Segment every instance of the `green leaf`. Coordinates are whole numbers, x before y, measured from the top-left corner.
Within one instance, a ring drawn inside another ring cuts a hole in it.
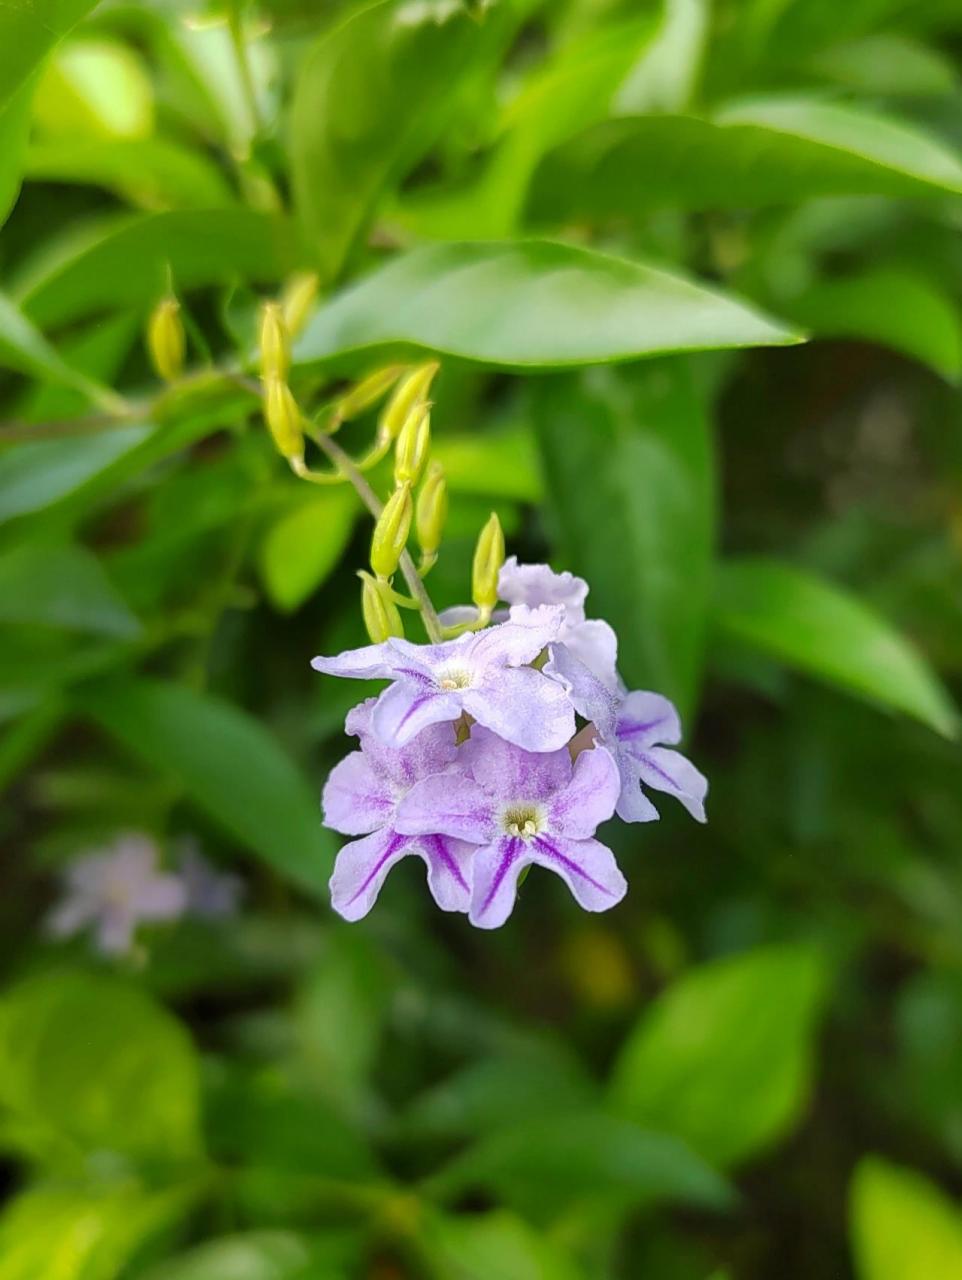
[[[139,1280],[264,1280],[320,1280],[339,1280],[344,1273],[323,1255],[309,1237],[291,1232],[275,1231],[257,1231],[211,1240],[181,1255],[174,1257],[145,1273]]]
[[[680,1139],[664,1132],[649,1132],[622,1118],[593,1109],[519,1121],[511,1127],[481,1138],[430,1180],[432,1189],[448,1198],[476,1187],[492,1192],[529,1215],[556,1216],[562,1205],[575,1199],[596,1197],[624,1206],[649,1205],[667,1200],[714,1208],[730,1207],[732,1195],[724,1180]]]
[[[678,359],[654,362],[629,369],[598,370],[541,384],[534,392],[533,405],[549,499],[553,503],[565,564],[590,582],[590,611],[612,623],[619,637],[619,663],[631,687],[653,688],[690,707],[697,685],[705,640],[714,529],[714,453],[711,431],[686,362]]]
[[[178,1191],[148,1194],[133,1185],[97,1191],[75,1185],[34,1187],[9,1201],[0,1219],[0,1280],[116,1280],[143,1243],[168,1228],[188,1209],[191,1197]]]
[[[10,623],[38,624],[127,639],[135,638],[140,632],[140,624],[107,576],[99,561],[89,552],[79,546],[26,544],[0,556],[0,620]]]
[[[443,464],[451,493],[472,494],[501,498],[536,504],[543,500],[544,492],[540,461],[531,431],[521,424],[490,432],[439,436],[434,440],[432,456]]]
[[[290,225],[281,218],[244,209],[220,209],[200,212],[190,210],[112,217],[73,231],[66,240],[19,279],[15,293],[26,314],[42,328],[58,326],[117,307],[132,306],[147,308],[166,290],[168,264],[177,289],[231,283],[237,276],[260,281],[275,281],[296,265],[297,247]]]
[[[41,510],[75,492],[112,465],[131,454],[154,434],[155,429],[147,425],[136,425],[73,438],[45,440],[6,447],[0,455],[0,522]]]
[[[777,561],[749,558],[721,565],[716,584],[715,620],[723,632],[812,676],[856,694],[882,706],[902,711],[950,738],[957,731],[958,714],[948,694],[921,654],[869,607],[837,587],[803,570]]]
[[[955,1280],[962,1272],[962,1212],[934,1184],[920,1174],[888,1163],[876,1157],[866,1157],[857,1165],[851,1188],[850,1213],[852,1243],[859,1280]]]
[[[26,82],[0,111],[0,226],[5,221],[19,194],[30,128],[30,118],[34,81],[30,79]]]
[[[325,900],[334,851],[332,838],[321,828],[318,802],[290,760],[267,729],[242,710],[213,697],[172,683],[136,679],[108,684],[84,694],[81,704],[100,724],[152,767],[174,777],[210,816],[282,874]]]
[[[421,1227],[419,1242],[438,1274],[448,1280],[541,1280],[578,1280],[582,1273],[560,1247],[536,1231],[517,1216],[504,1210],[495,1210],[482,1215],[443,1216],[433,1213]]]
[[[26,178],[33,180],[100,186],[117,193],[124,199],[147,208],[211,209],[235,203],[235,198],[221,172],[200,154],[182,145],[159,138],[133,139],[45,140],[33,143],[28,149],[25,166]]]
[[[962,161],[937,139],[909,125],[863,108],[800,98],[775,97],[728,104],[708,119],[685,116],[647,116],[621,119],[597,126],[547,158],[534,179],[528,213],[537,225],[561,225],[576,217],[621,218],[673,202],[691,208],[785,204],[818,196],[874,194],[915,197],[962,191]]]
[[[948,95],[956,87],[958,78],[950,58],[938,51],[910,37],[890,32],[881,32],[822,50],[810,59],[807,68],[829,80],[867,94],[901,95],[914,97]]]
[[[948,294],[918,274],[902,270],[878,267],[847,278],[818,281],[798,297],[782,304],[781,309],[795,321],[818,336],[859,338],[880,343],[911,358],[919,360],[952,382],[962,376],[962,323],[957,306]]]
[[[313,253],[326,279],[334,279],[367,224],[384,189],[403,175],[433,143],[446,124],[450,104],[471,64],[485,53],[494,17],[473,18],[465,5],[444,0],[427,0],[415,7],[383,0],[357,11],[315,44],[300,67],[291,110],[291,159],[294,191],[300,218]]]
[[[350,539],[358,509],[357,499],[352,489],[344,488],[313,494],[310,499],[283,513],[269,528],[258,553],[259,568],[269,599],[279,609],[286,612],[296,611],[325,580],[337,564]]]
[[[12,97],[26,82],[48,52],[94,7],[96,0],[31,0],[31,4],[7,4],[0,7],[0,111],[4,110]]]
[[[608,362],[673,351],[787,344],[799,338],[742,302],[679,277],[624,259],[548,241],[524,241],[515,243],[438,244],[421,247],[400,256],[345,291],[315,313],[295,348],[295,360],[309,365],[346,352],[403,344],[504,367],[548,367]]]
[[[617,1057],[612,1082],[612,1099],[621,1112],[638,1122],[678,1135],[714,1164],[724,1167],[739,1163],[769,1147],[795,1125],[804,1107],[812,1074],[813,1038],[823,985],[821,963],[811,949],[796,944],[751,951],[701,966],[682,976],[645,1010]]]
[[[100,1152],[112,1152],[154,1167],[197,1158],[200,1149],[198,1061],[185,1030],[172,1016],[137,988],[115,979],[62,971],[31,978],[10,989],[0,1004],[0,1134],[4,1142],[64,1171],[81,1170],[86,1160]]]
[[[10,299],[0,293],[0,365],[58,385],[81,391],[88,400],[105,406],[113,402],[110,393],[70,366]]]
[[[33,105],[34,123],[41,134],[83,140],[90,137],[109,137],[145,140],[152,134],[154,126],[154,103],[152,82],[142,59],[132,48],[116,40],[99,38],[69,41],[49,60],[37,87]]]

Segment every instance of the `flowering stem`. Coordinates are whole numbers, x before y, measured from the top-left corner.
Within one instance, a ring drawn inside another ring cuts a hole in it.
[[[348,479],[376,521],[382,513],[383,506],[371,487],[347,453],[327,435],[320,435],[314,438],[318,446],[339,471]],[[412,596],[416,602],[429,640],[433,643],[441,643],[443,639],[442,626],[424,584],[420,578],[409,552],[404,551],[400,557],[399,566]]]

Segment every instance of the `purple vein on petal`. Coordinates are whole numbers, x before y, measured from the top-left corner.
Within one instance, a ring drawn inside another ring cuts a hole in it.
[[[436,835],[421,838],[429,852],[433,853],[462,888],[467,891],[469,887],[464,879],[456,861],[450,851],[444,837]]]
[[[638,723],[622,726],[620,724],[616,730],[617,739],[622,740],[637,736],[650,731],[660,724],[664,723],[667,717],[660,717],[645,723]]]
[[[520,840],[513,838],[506,840],[504,851],[491,885],[482,904],[479,914],[483,914],[490,906],[499,890],[504,879],[517,857],[517,852]]]
[[[365,892],[376,877],[387,860],[395,854],[397,850],[408,842],[409,838],[396,832],[392,832],[387,848],[377,861],[374,867],[354,894],[349,901],[348,905],[352,904]]]
[[[548,840],[543,837],[537,836],[534,842],[540,850],[603,893],[613,897],[611,890],[597,881],[586,872],[575,862],[564,854]]]
[[[402,729],[413,715],[428,701],[432,698],[433,694],[422,694],[415,698],[397,725],[398,730]]]
[[[657,765],[648,754],[642,753],[640,757],[636,757],[637,762],[643,765],[644,768],[656,774],[666,782],[671,790],[680,790],[678,783],[672,778],[670,774]]]

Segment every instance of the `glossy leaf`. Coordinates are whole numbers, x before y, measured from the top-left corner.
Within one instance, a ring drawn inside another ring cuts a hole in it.
[[[306,889],[326,899],[334,849],[330,836],[321,828],[318,804],[310,789],[266,727],[235,706],[180,685],[153,680],[133,679],[107,685],[84,695],[82,707],[109,732],[154,769],[175,778],[206,813],[279,872]]]
[[[953,1280],[962,1273],[962,1211],[936,1186],[922,1175],[874,1157],[866,1157],[856,1168],[851,1188],[850,1214],[853,1251],[859,1280]]]
[[[817,955],[805,946],[787,946],[751,951],[710,963],[688,972],[662,993],[644,1012],[622,1048],[614,1067],[611,1096],[618,1109],[641,1125],[655,1126],[679,1136],[715,1165],[727,1168],[763,1151],[797,1124],[809,1091],[816,1017],[821,1003],[822,974]]]
[[[681,360],[656,362],[628,370],[599,370],[538,385],[533,404],[549,498],[554,510],[565,563],[590,582],[589,613],[609,620],[619,637],[619,665],[630,687],[655,689],[690,707],[698,681],[706,630],[714,530],[714,461],[711,431],[687,365]]]
[[[269,598],[278,609],[287,612],[295,610],[319,588],[337,564],[351,536],[359,505],[353,490],[346,487],[315,493],[310,499],[286,511],[270,526],[259,550],[258,559],[261,576]]]
[[[178,289],[230,283],[238,276],[255,280],[274,280],[284,275],[297,261],[297,247],[288,224],[278,217],[243,209],[204,211],[181,211],[117,217],[82,228],[20,279],[15,293],[28,317],[43,328],[61,325],[117,306],[151,306],[167,287],[168,264]]]
[[[56,971],[26,980],[11,989],[0,1003],[0,1133],[4,1142],[59,1170],[81,1170],[85,1160],[99,1152],[112,1152],[154,1167],[192,1160],[199,1155],[199,1098],[198,1061],[186,1032],[174,1018],[137,988],[113,978],[89,976],[70,971]]]
[[[140,633],[140,624],[108,577],[100,563],[91,553],[78,546],[27,544],[0,555],[0,620],[9,623],[37,624],[125,639],[135,638]]]
[[[546,367],[608,362],[673,351],[783,344],[798,340],[796,336],[742,302],[669,273],[593,251],[545,241],[431,245],[405,253],[336,297],[315,314],[295,348],[295,359],[302,364],[316,363],[337,354],[382,346],[414,346],[503,367]]]
[[[728,563],[720,568],[716,585],[715,618],[722,632],[818,678],[883,706],[907,713],[948,737],[955,735],[959,716],[946,690],[918,651],[866,605],[835,586],[793,565],[761,559],[747,559]]]
[[[449,105],[469,64],[482,55],[491,18],[473,18],[465,5],[428,0],[416,7],[383,0],[352,14],[317,42],[300,67],[291,111],[291,154],[294,189],[300,218],[312,251],[326,278],[336,278],[350,250],[366,226],[385,187],[402,176],[434,141],[444,126]]]
[[[956,381],[962,374],[962,316],[951,297],[923,277],[903,270],[878,268],[849,277],[819,281],[781,308],[792,318],[817,336],[856,338],[881,343],[911,358],[920,360],[946,379]]]
[[[863,108],[808,99],[783,97],[728,104],[707,119],[690,116],[647,116],[611,121],[589,131],[547,159],[534,180],[529,210],[534,223],[560,224],[574,217],[608,218],[677,202],[685,208],[721,207],[726,208],[785,203],[820,196],[851,194],[919,197],[962,192],[962,160],[944,144],[915,127]]]

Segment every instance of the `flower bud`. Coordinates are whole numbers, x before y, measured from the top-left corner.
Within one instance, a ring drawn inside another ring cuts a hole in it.
[[[340,420],[349,420],[361,413],[379,400],[398,378],[401,372],[401,366],[394,365],[376,371],[358,382],[334,404],[334,412]]]
[[[182,371],[185,353],[185,337],[183,325],[179,315],[180,306],[176,298],[170,296],[163,299],[157,304],[148,321],[147,340],[148,350],[152,364],[157,374],[167,382],[174,382]]]
[[[402,378],[382,413],[378,426],[378,437],[383,440],[393,440],[397,438],[408,419],[415,405],[425,400],[432,381],[440,366],[436,360],[413,368]]]
[[[435,556],[439,548],[448,510],[448,501],[446,479],[443,467],[439,462],[435,461],[430,464],[418,495],[416,507],[416,529],[418,542],[423,553],[428,557]]]
[[[281,304],[283,319],[289,335],[293,337],[300,333],[315,302],[319,289],[319,276],[314,272],[301,272],[292,276],[284,288]]]
[[[372,643],[379,644],[392,637],[404,638],[403,624],[398,608],[389,594],[386,584],[380,583],[367,574],[361,573],[362,585],[361,604],[363,620],[370,639]]]
[[[372,538],[370,561],[377,578],[387,579],[394,573],[406,545],[413,517],[413,504],[410,485],[404,484],[395,490],[385,505],[375,526]]]
[[[475,604],[483,613],[489,614],[498,600],[498,578],[505,556],[504,535],[497,515],[493,512],[479,535],[473,562],[472,597]]]
[[[427,402],[422,401],[414,405],[398,437],[395,455],[394,480],[396,485],[411,484],[417,483],[426,463],[430,446],[430,414]]]
[[[287,459],[302,458],[304,449],[301,412],[289,387],[281,377],[273,376],[267,380],[264,408],[264,417],[278,451]]]
[[[262,303],[260,317],[259,340],[261,377],[266,381],[271,379],[284,380],[290,368],[290,338],[281,307],[277,302],[270,301]]]

